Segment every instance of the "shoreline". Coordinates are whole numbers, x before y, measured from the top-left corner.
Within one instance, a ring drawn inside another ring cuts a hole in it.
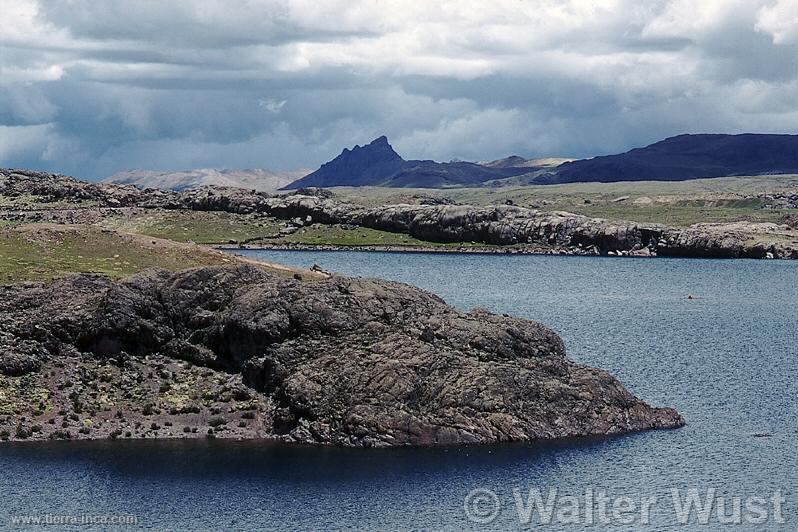
[[[439,246],[365,245],[308,244],[270,244],[218,245],[213,248],[227,252],[234,252],[238,250],[310,251],[347,251],[370,252],[405,253],[473,254],[496,255],[549,255],[572,256],[605,256],[591,250],[586,250],[579,248],[552,248],[532,246],[520,248],[516,247],[482,246],[459,246],[455,247]],[[611,256],[623,256],[643,258],[650,258],[656,255],[635,255],[631,253],[621,252],[621,255],[607,255]]]
[[[281,449],[334,449],[344,451],[363,452],[409,450],[413,451],[422,450],[432,451],[489,449],[500,447],[571,445],[576,446],[633,436],[650,431],[678,431],[689,424],[685,421],[683,425],[665,428],[659,427],[628,432],[549,437],[531,439],[505,440],[487,443],[471,442],[439,444],[431,443],[372,446],[349,446],[326,442],[308,442],[287,440],[279,436],[257,435],[251,437],[221,434],[217,433],[211,436],[204,434],[189,434],[169,436],[153,436],[115,437],[74,434],[69,438],[39,438],[33,437],[24,439],[12,438],[0,441],[0,448],[11,445],[32,446],[46,444],[71,445],[106,443],[115,445],[164,443],[171,444],[206,442],[212,444],[248,444]]]
[[[721,256],[710,254],[703,255],[691,254],[678,255],[658,254],[646,248],[632,251],[613,251],[603,254],[593,249],[559,247],[555,248],[532,246],[525,247],[475,246],[464,246],[452,247],[442,246],[362,245],[316,244],[289,243],[291,244],[243,244],[239,245],[223,244],[214,244],[208,245],[216,250],[231,253],[242,250],[249,251],[265,250],[280,251],[344,251],[398,253],[425,253],[463,255],[518,255],[602,257],[643,259],[668,258],[679,258],[696,260],[707,259],[729,260],[738,259],[747,259],[759,261],[770,261],[774,260],[789,261],[794,259],[790,257]]]

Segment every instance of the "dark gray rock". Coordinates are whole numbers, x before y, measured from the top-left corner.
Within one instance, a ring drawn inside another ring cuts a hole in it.
[[[117,283],[100,276],[82,275],[54,282],[0,287],[0,371],[11,375],[37,371],[36,361],[57,359],[64,353],[82,352],[87,359],[123,361],[156,356],[173,357],[240,375],[253,391],[271,397],[273,408],[267,434],[287,441],[359,446],[483,443],[619,433],[681,426],[684,420],[671,408],[654,408],[634,397],[610,374],[569,361],[562,340],[548,328],[527,320],[498,316],[483,310],[461,313],[430,293],[397,282],[337,277],[319,281],[303,281],[275,276],[252,266],[199,268],[179,273],[151,270]]]

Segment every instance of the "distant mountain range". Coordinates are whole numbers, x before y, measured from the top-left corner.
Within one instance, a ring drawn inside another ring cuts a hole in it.
[[[565,163],[559,166],[549,175],[537,177],[535,182],[542,183],[642,181],[676,181],[700,178],[747,175],[798,173],[798,135],[754,134],[727,135],[723,134],[685,134],[666,139],[642,148],[637,148],[622,154],[597,157]]]
[[[196,170],[174,171],[130,170],[115,174],[103,180],[105,182],[123,184],[134,184],[144,188],[156,188],[179,191],[207,185],[220,186],[228,186],[270,192],[277,190],[308,174],[311,170],[303,170],[279,172],[260,169],[243,170],[227,169],[218,170],[214,169],[194,169]]]
[[[487,182],[505,179],[511,177],[530,173],[542,168],[525,165],[527,161],[519,157],[514,157],[482,164],[470,162],[455,162],[441,163],[429,160],[405,160],[394,151],[384,135],[364,146],[355,146],[352,150],[344,149],[341,154],[315,171],[283,188],[292,189],[304,187],[363,186],[411,187],[440,188],[454,186],[479,186]]]
[[[533,169],[554,168],[566,162],[572,161],[575,159],[565,158],[548,158],[526,159],[517,155],[513,155],[506,158],[490,161],[478,161],[477,164],[491,168],[529,168]]]
[[[132,184],[144,187],[180,190],[206,185],[229,186],[269,192],[307,187],[366,186],[434,188],[459,187],[489,187],[582,182],[652,181],[672,181],[725,176],[798,173],[798,135],[754,134],[686,134],[673,137],[623,153],[578,160],[559,158],[526,159],[516,155],[493,161],[465,162],[461,161],[437,162],[430,160],[404,160],[391,146],[384,135],[365,145],[343,150],[338,156],[313,172],[306,170],[275,172],[267,170],[227,170],[201,169],[172,172],[143,170],[130,170],[105,178],[106,182]]]
[[[624,153],[579,160],[553,158],[543,159],[526,159],[517,155],[494,161],[440,163],[433,161],[405,160],[395,152],[384,135],[365,146],[346,149],[337,157],[320,168],[283,188],[350,186],[422,187],[431,188],[571,183],[576,182],[655,181],[673,181],[722,176],[798,173],[798,135],[748,134],[735,135],[715,134],[687,134],[669,138],[651,145]]]

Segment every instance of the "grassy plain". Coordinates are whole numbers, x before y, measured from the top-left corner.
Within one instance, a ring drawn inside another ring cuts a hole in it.
[[[504,204],[509,201],[516,205],[550,211],[562,210],[595,217],[667,224],[677,226],[686,226],[696,223],[717,223],[735,221],[779,221],[785,214],[798,214],[796,209],[763,209],[766,200],[756,196],[766,194],[798,194],[798,175],[776,176],[731,177],[672,182],[579,183],[560,185],[545,185],[493,188],[411,189],[398,189],[375,187],[338,187],[332,189],[340,199],[368,206],[376,206],[388,203],[417,203],[423,199],[444,199],[463,204],[480,205]]]
[[[157,209],[145,210],[138,209],[133,213],[126,213],[107,218],[101,222],[103,226],[121,231],[134,233],[181,242],[192,242],[200,244],[225,244],[231,241],[243,241],[276,234],[283,223],[271,218],[222,212],[185,211]]]
[[[100,273],[115,277],[121,277],[152,267],[178,270],[203,265],[219,265],[234,262],[230,257],[211,249],[115,232],[89,226],[56,225],[50,224],[30,224],[0,229],[0,283],[49,280],[77,272]]]

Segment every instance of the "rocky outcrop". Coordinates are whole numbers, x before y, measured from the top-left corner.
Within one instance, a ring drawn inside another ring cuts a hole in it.
[[[154,196],[165,195],[169,193],[152,190],[144,191],[131,185],[125,185],[90,183],[67,176],[21,169],[0,169],[0,196],[11,198],[23,198],[27,196],[36,196],[44,201],[77,202],[81,201],[96,202],[101,206],[113,207],[128,206],[133,206],[147,199],[153,199]]]
[[[798,258],[798,231],[788,225],[742,222],[723,224],[699,224],[686,228],[672,228],[662,225],[600,219],[563,212],[542,211],[507,205],[484,207],[453,205],[391,205],[368,209],[330,200],[298,196],[264,198],[256,204],[246,204],[245,208],[267,213],[275,217],[330,224],[340,223],[408,234],[422,240],[438,242],[474,242],[500,246],[517,245],[547,246],[572,249],[575,254],[589,251],[596,254],[691,257],[739,258]],[[208,201],[200,193],[194,197],[190,208],[202,208]]]
[[[141,190],[131,186],[86,183],[63,176],[24,171],[0,170],[0,195],[9,196],[39,195],[57,201],[88,200],[108,209],[125,206],[229,212],[243,214],[260,213],[306,225],[312,223],[357,225],[374,229],[406,233],[423,240],[438,242],[474,242],[495,245],[545,245],[571,249],[576,253],[651,255],[690,257],[744,258],[798,258],[798,231],[790,225],[741,222],[722,224],[699,224],[686,228],[674,228],[663,225],[591,218],[566,212],[544,211],[509,205],[478,207],[462,205],[390,205],[368,208],[334,200],[323,194],[277,196],[251,190],[218,187],[172,192],[150,189]],[[26,221],[47,221],[26,218]]]
[[[647,225],[630,222],[613,222],[561,212],[546,212],[511,206],[499,206],[479,208],[468,206],[406,206],[400,205],[372,209],[362,214],[358,221],[362,226],[398,232],[406,232],[420,239],[444,242],[481,242],[498,245],[509,245],[523,243],[573,246],[578,247],[595,247],[601,251],[638,249],[654,244],[664,227],[653,224]]]
[[[101,417],[103,411],[119,412],[94,425],[119,434],[133,431],[127,424],[155,410],[174,414],[160,419],[170,427],[180,426],[187,410],[196,415],[203,407],[167,401],[171,377],[192,367],[205,368],[205,379],[216,381],[222,375],[238,375],[236,383],[226,385],[226,395],[257,405],[257,411],[247,417],[258,431],[238,427],[235,437],[270,437],[286,441],[354,446],[422,445],[520,441],[679,427],[684,421],[673,409],[653,407],[632,396],[611,374],[570,361],[557,334],[537,323],[478,310],[463,314],[428,292],[399,283],[336,276],[316,282],[275,276],[253,266],[199,268],[176,274],[154,269],[118,283],[101,276],[82,275],[47,284],[0,286],[0,358],[0,383],[23,374],[36,388],[36,379],[56,375],[53,364],[93,368],[85,382],[157,382],[150,406],[140,409],[124,397],[110,401],[112,384],[88,394],[84,386],[51,380],[37,413],[21,411],[5,420],[9,426],[18,426],[31,416],[43,419],[32,434],[23,426],[23,434],[53,435],[59,425],[45,418],[57,409],[65,424],[75,403]],[[127,374],[154,358],[160,360],[159,369]],[[117,368],[103,372],[95,366],[104,362]],[[171,383],[172,390],[191,391]],[[217,421],[216,435],[225,436]],[[237,412],[242,409],[230,407],[221,412]],[[179,360],[182,368],[167,369]]]

